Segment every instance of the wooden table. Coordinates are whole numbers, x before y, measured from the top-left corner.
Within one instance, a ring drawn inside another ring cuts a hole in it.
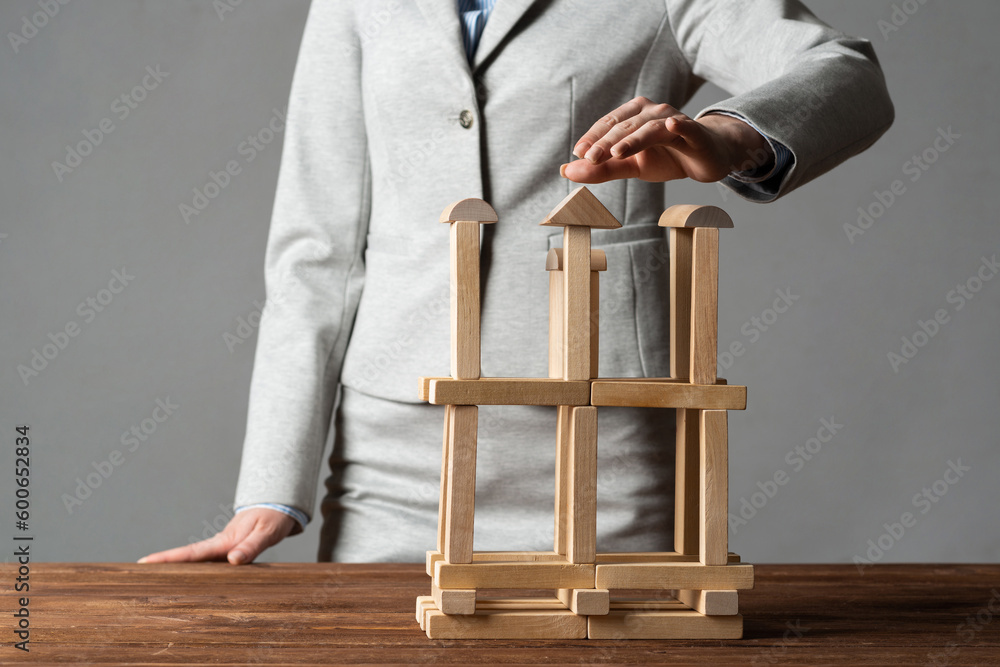
[[[161,565],[32,563],[30,575],[30,655],[12,648],[15,566],[0,565],[4,593],[0,627],[0,665],[19,661],[154,664],[434,664],[445,663],[508,664],[653,663],[733,665],[806,664],[879,665],[1000,665],[1000,565],[874,565],[861,573],[852,565],[757,565],[756,589],[740,595],[746,638],[736,641],[431,641],[419,630],[414,615],[415,597],[427,593],[430,581],[419,564],[259,564],[236,567],[221,563]]]

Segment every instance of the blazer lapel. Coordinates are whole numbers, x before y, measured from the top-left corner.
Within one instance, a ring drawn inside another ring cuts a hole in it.
[[[528,9],[534,4],[537,0],[498,0],[487,21],[474,56],[473,69],[479,67],[496,49]],[[452,10],[457,15],[457,0],[451,0]],[[459,44],[461,48],[461,35],[459,31]]]
[[[415,0],[417,6],[435,32],[436,40],[448,54],[449,57],[457,60],[459,65],[467,72],[471,72],[464,48],[462,38],[462,31],[458,16],[457,0]],[[498,5],[503,3],[498,1]]]

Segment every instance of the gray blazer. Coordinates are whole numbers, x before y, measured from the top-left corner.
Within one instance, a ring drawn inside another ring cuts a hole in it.
[[[500,216],[484,245],[483,373],[490,376],[546,376],[548,282],[543,261],[548,248],[562,244],[558,231],[537,224],[575,184],[559,177],[559,165],[569,160],[574,143],[600,116],[639,94],[680,107],[708,80],[734,95],[707,109],[737,112],[793,151],[794,163],[778,194],[789,192],[870,146],[892,123],[893,111],[871,44],[829,29],[796,0],[683,0],[615,2],[572,0],[500,0],[488,21],[471,67],[463,51],[455,0],[313,0],[303,39],[289,105],[285,145],[266,256],[267,305],[259,331],[237,505],[278,501],[310,514],[339,382],[346,390],[398,404],[417,403],[417,377],[449,374],[448,281],[448,232],[436,219],[449,202],[472,196],[490,201]],[[607,252],[609,271],[602,276],[600,373],[605,376],[668,376],[667,248],[656,218],[670,203],[665,185],[628,179],[590,187],[625,227],[595,232],[594,244]],[[440,443],[439,430],[421,436]]]

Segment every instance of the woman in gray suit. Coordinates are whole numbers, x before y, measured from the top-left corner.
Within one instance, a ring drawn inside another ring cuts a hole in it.
[[[148,556],[145,561],[224,559],[242,564],[306,524],[315,511],[315,489],[327,441],[332,441],[319,559],[340,561],[417,560],[435,543],[442,412],[417,400],[417,376],[448,375],[448,236],[435,221],[446,204],[465,197],[489,200],[501,218],[483,237],[483,373],[487,376],[546,376],[547,288],[543,257],[562,237],[537,223],[577,183],[587,183],[624,228],[594,232],[594,244],[607,252],[609,271],[602,277],[600,374],[616,376],[667,376],[667,247],[656,218],[668,205],[665,182],[679,178],[721,182],[747,199],[768,203],[869,147],[892,123],[893,109],[871,44],[830,29],[796,0],[668,0],[620,3],[567,0],[398,0],[312,1],[291,93],[283,158],[266,257],[267,307],[260,327],[236,503],[240,509],[225,530],[209,540]],[[545,407],[482,408],[480,418],[476,541],[478,549],[551,549],[554,411]],[[600,409],[599,550],[670,550],[672,542],[672,410]],[[706,80],[733,94],[691,118],[678,111]]]

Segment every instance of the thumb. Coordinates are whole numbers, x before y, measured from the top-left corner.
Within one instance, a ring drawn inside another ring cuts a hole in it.
[[[290,533],[294,524],[290,517],[283,517],[276,522],[260,519],[255,522],[251,531],[231,548],[227,555],[228,562],[234,565],[239,565],[251,562],[269,547],[281,541]]]

